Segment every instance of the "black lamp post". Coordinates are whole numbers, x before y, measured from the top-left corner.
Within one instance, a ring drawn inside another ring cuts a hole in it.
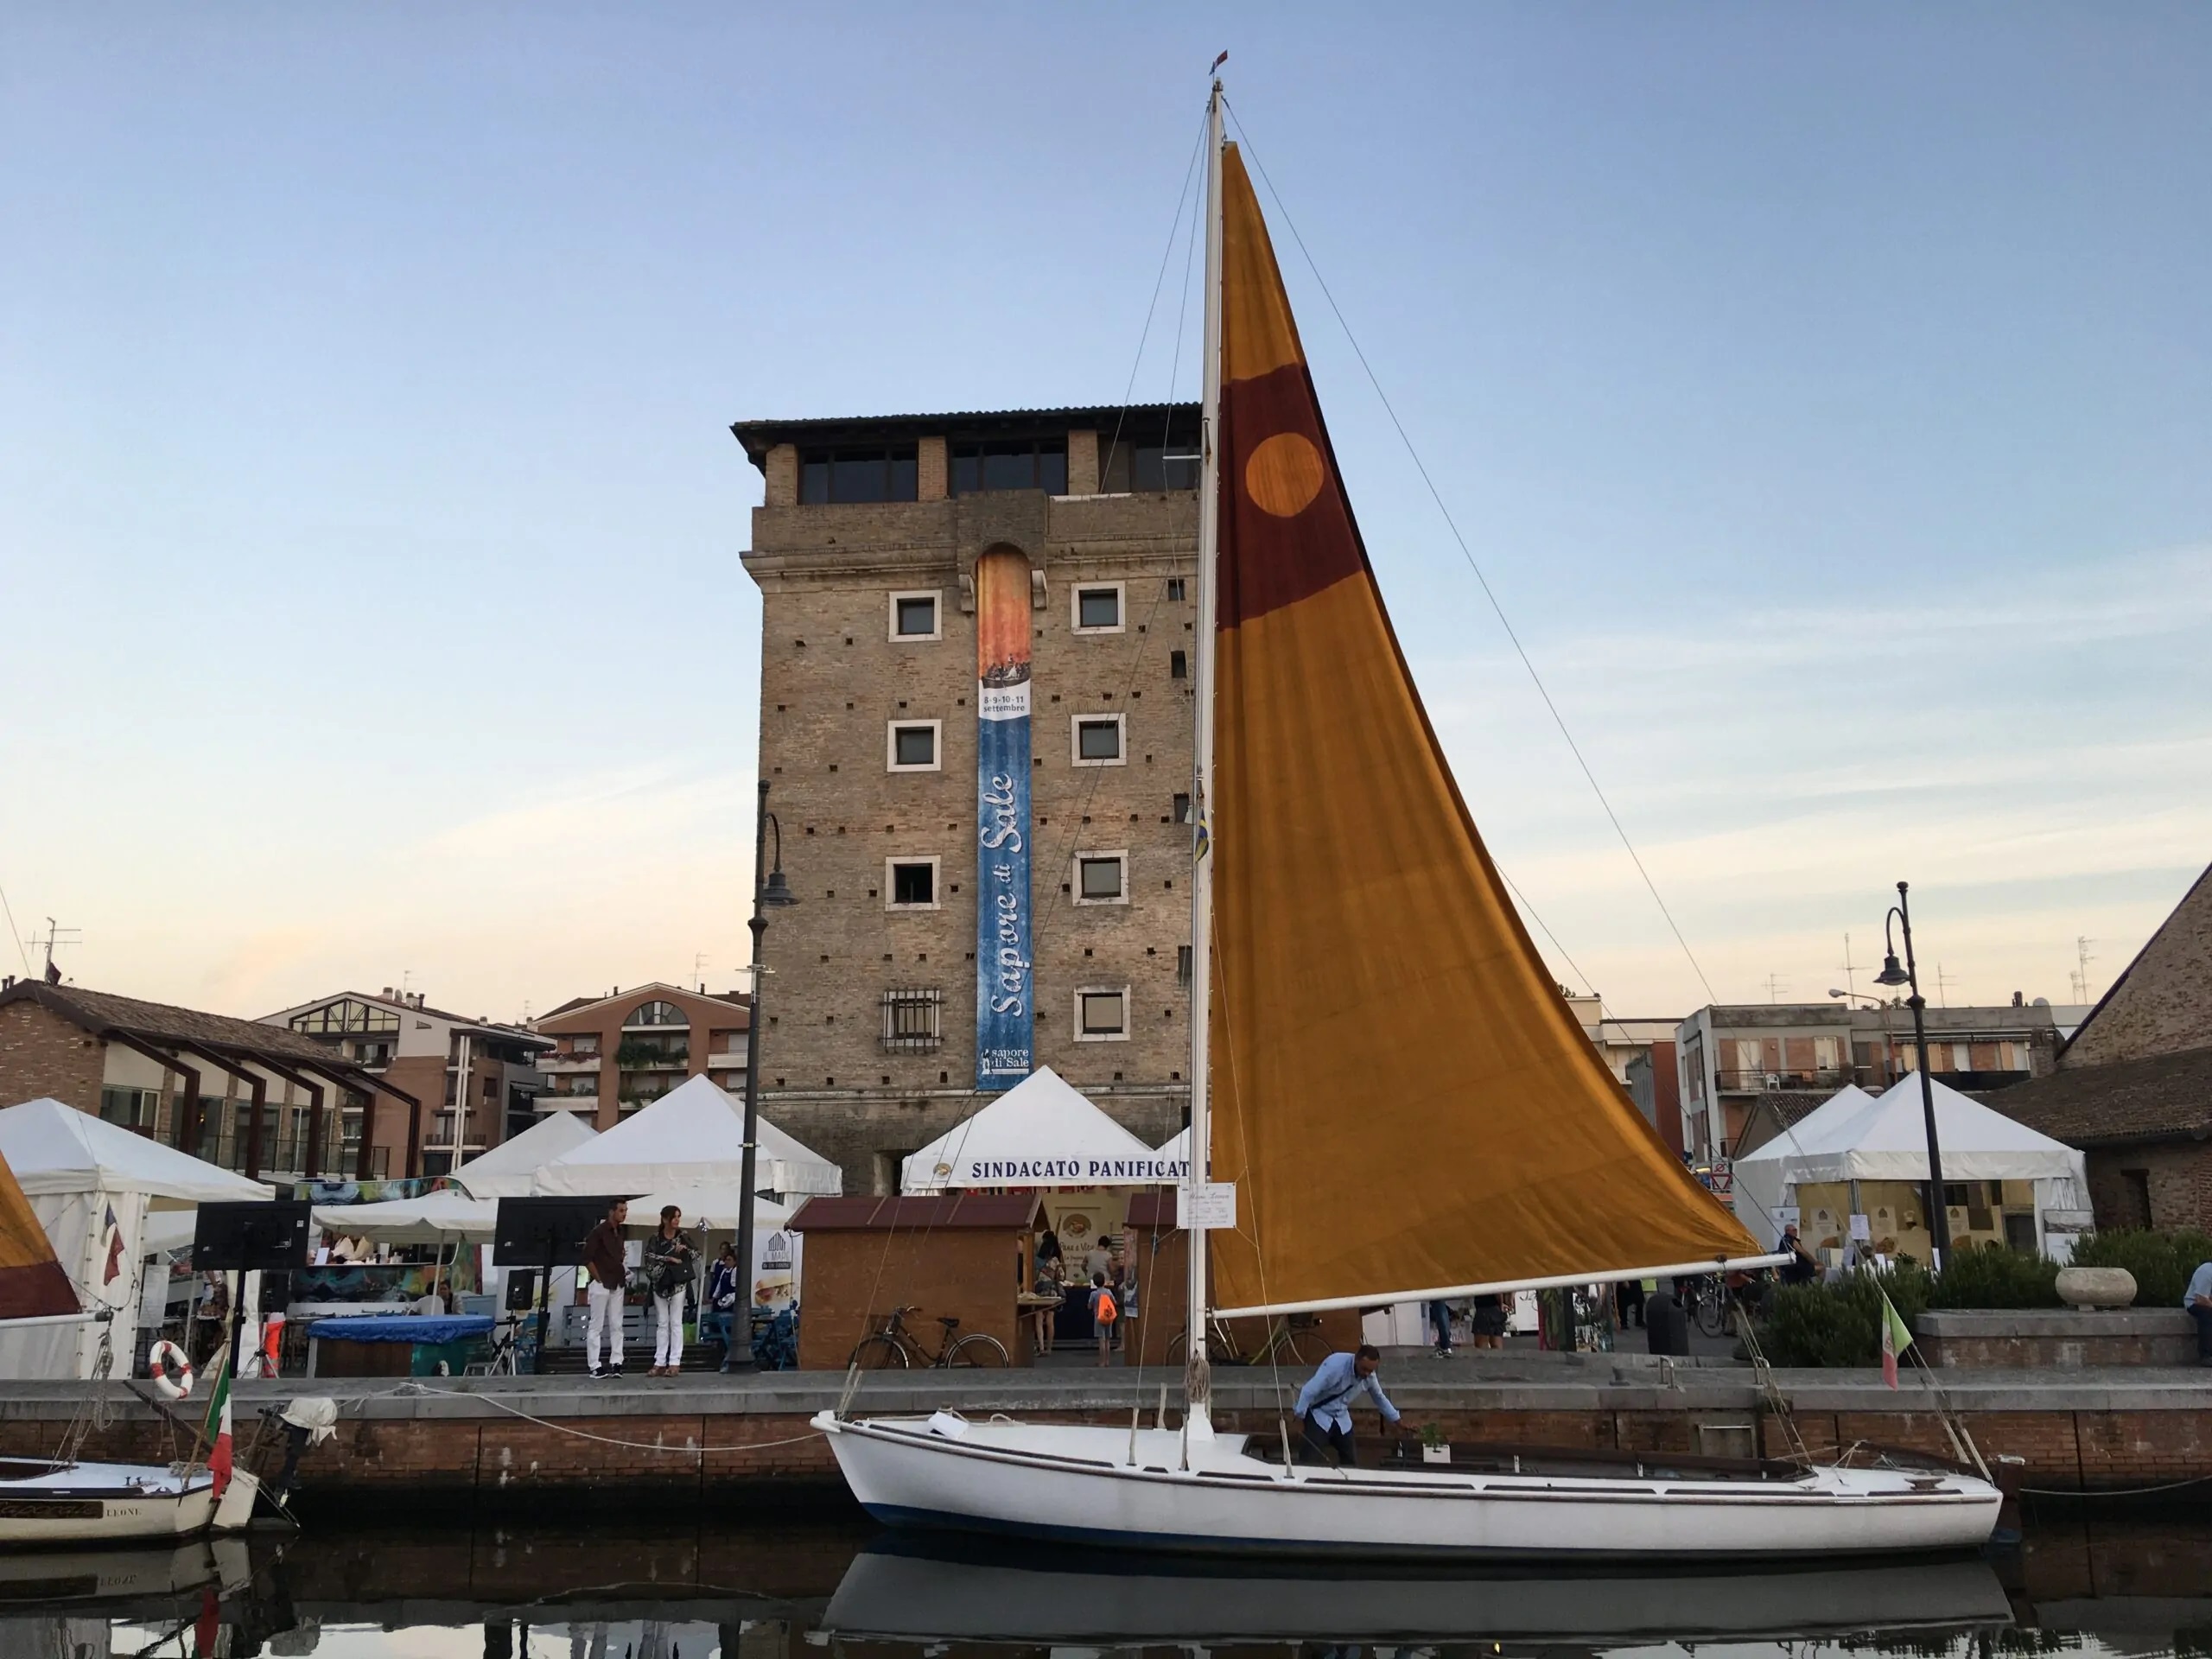
[[[1897,882],[1899,901],[1885,916],[1885,961],[1874,982],[1885,987],[1910,986],[1907,1005],[1912,1011],[1928,1154],[1929,1179],[1927,1198],[1934,1270],[1941,1273],[1949,1249],[1948,1211],[1943,1201],[1943,1182],[1936,1118],[1933,1100],[1924,1014],[1924,998],[1918,990],[1907,901],[1908,883]],[[1901,968],[1889,926],[1893,920],[1901,926],[1904,945],[1904,964]]]
[[[752,942],[741,1194],[737,1241],[739,1298],[733,1316],[725,1370],[751,1370],[755,1363],[752,1343],[753,1259],[755,1214],[760,1049],[762,1019],[762,945],[769,910],[798,904],[780,867],[780,825],[766,807],[771,785],[764,779],[758,785],[753,908],[749,922]],[[775,861],[763,876],[769,827],[775,830]]]

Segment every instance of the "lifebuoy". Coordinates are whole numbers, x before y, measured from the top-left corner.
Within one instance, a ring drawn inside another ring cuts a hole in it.
[[[194,1382],[194,1372],[188,1356],[182,1348],[172,1341],[160,1340],[154,1344],[149,1352],[148,1361],[150,1376],[157,1389],[168,1399],[181,1399],[190,1394]],[[173,1361],[177,1373],[172,1377],[169,1368]]]

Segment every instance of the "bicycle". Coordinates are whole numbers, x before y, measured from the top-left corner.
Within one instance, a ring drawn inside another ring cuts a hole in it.
[[[1281,1315],[1268,1324],[1266,1338],[1255,1352],[1247,1355],[1243,1350],[1232,1328],[1217,1318],[1210,1318],[1206,1354],[1212,1363],[1224,1364],[1259,1364],[1284,1359],[1295,1365],[1316,1365],[1332,1351],[1319,1333],[1320,1317],[1312,1314]],[[1182,1363],[1187,1355],[1187,1331],[1179,1332],[1168,1342],[1165,1363],[1171,1365]]]
[[[885,1317],[883,1328],[863,1338],[849,1357],[849,1367],[864,1370],[977,1368],[1003,1368],[1011,1364],[1007,1351],[996,1338],[979,1332],[955,1337],[960,1321],[957,1317],[939,1316],[937,1322],[943,1329],[943,1347],[934,1353],[924,1348],[918,1336],[905,1328],[905,1316],[921,1310],[916,1306],[898,1307]]]
[[[1760,1281],[1745,1276],[1741,1283],[1732,1283],[1712,1275],[1702,1275],[1694,1283],[1694,1319],[1698,1330],[1707,1338],[1719,1338],[1732,1332],[1732,1314],[1740,1307],[1747,1319],[1755,1319],[1764,1287]]]

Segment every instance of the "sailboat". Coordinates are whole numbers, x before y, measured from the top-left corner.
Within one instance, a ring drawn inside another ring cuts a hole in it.
[[[1558,994],[1459,794],[1395,637],[1338,470],[1265,222],[1238,148],[1224,141],[1220,82],[1209,97],[1207,250],[1193,798],[1192,1175],[1183,1194],[1192,1323],[1465,1296],[1511,1288],[1695,1274],[1774,1262],[1670,1153],[1621,1091]],[[1459,1552],[1609,1556],[1821,1554],[1970,1547],[1990,1536],[2002,1499],[1993,1484],[1944,1467],[1757,1463],[1725,1470],[1675,1462],[1521,1456],[1367,1468],[1303,1465],[1289,1457],[1290,1428],[1258,1436],[1215,1428],[1205,1344],[1192,1344],[1179,1428],[820,1414],[815,1418],[861,1503],[888,1522],[1070,1537],[1141,1548],[1396,1556]]]
[[[72,1444],[50,1459],[0,1459],[0,1550],[24,1545],[87,1543],[178,1538],[207,1530],[241,1531],[251,1518],[259,1484],[245,1469],[214,1468],[198,1458],[169,1465],[92,1462],[77,1459]],[[88,1315],[6,1160],[0,1156],[0,1339],[18,1352],[38,1354],[28,1338],[79,1323]],[[81,1414],[64,1441],[79,1440],[83,1420]]]

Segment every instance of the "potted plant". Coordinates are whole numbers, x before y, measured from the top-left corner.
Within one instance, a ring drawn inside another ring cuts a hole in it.
[[[1432,1422],[1424,1425],[1420,1431],[1423,1461],[1427,1464],[1449,1464],[1451,1460],[1451,1447],[1440,1427]]]

